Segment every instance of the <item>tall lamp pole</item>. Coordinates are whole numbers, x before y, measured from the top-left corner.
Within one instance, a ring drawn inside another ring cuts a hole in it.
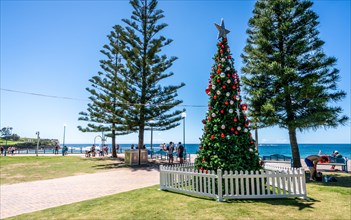
[[[153,120],[150,121],[151,133],[151,151],[153,148],[153,125],[155,121]]]
[[[37,138],[37,143],[36,152],[36,156],[38,156],[39,140],[40,140],[39,134],[41,133],[38,131],[36,132]]]
[[[62,147],[66,146],[65,145],[65,134],[66,128],[66,124],[64,124],[64,128],[63,137],[63,146]]]
[[[186,112],[182,112],[181,116],[183,119],[183,145],[185,149],[185,124]]]

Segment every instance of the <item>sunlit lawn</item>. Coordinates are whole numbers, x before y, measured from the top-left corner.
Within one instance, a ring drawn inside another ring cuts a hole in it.
[[[298,198],[292,199],[240,200],[234,200],[226,202],[219,202],[209,199],[200,198],[168,192],[158,190],[158,186],[150,187],[82,202],[22,215],[10,219],[324,219],[349,220],[351,216],[351,174],[335,174],[339,182],[333,183],[307,183],[307,189],[310,200],[303,200]]]
[[[333,183],[313,182],[307,182],[307,192],[310,199],[306,200],[298,199],[238,200],[219,202],[209,199],[201,198],[158,190],[159,186],[150,187],[100,198],[58,207],[14,217],[10,219],[129,219],[328,219],[347,220],[351,219],[351,174],[336,173],[334,174],[338,181]],[[43,179],[55,178],[86,173],[100,172],[105,170],[109,170],[123,166],[119,160],[92,158],[88,159],[74,156],[63,157],[59,156],[53,157],[43,156],[39,157],[31,156],[18,157],[0,157],[0,166],[1,184],[6,184]]]
[[[0,184],[11,184],[15,183],[39,180],[49,179],[70,176],[86,173],[90,173],[99,172],[118,167],[123,166],[119,160],[107,158],[84,158],[77,156],[37,156],[0,156]]]

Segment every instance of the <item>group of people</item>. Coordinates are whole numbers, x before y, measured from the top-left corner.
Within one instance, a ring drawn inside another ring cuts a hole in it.
[[[167,152],[168,156],[168,160],[169,164],[173,164],[174,160],[173,153],[175,150],[177,153],[178,159],[179,157],[180,164],[183,164],[184,162],[184,152],[185,150],[183,145],[182,145],[180,141],[177,146],[172,142],[171,142],[166,146],[164,143],[161,147],[161,149]]]
[[[2,146],[0,146],[0,155],[2,155],[6,156],[6,154],[9,154],[14,155],[16,150],[17,150],[16,146],[11,146],[7,148],[7,150]]]
[[[91,157],[89,156],[95,157],[97,152],[99,156],[103,156],[108,155],[108,150],[109,152],[108,145],[104,145],[102,148],[102,150],[98,149],[95,148],[97,147],[93,144],[91,148],[89,149],[91,150],[86,150],[85,153],[85,157]],[[117,145],[117,152],[119,148],[119,145]]]
[[[314,181],[316,180],[317,172],[317,164],[320,163],[325,163],[329,162],[329,160],[327,156],[315,155],[311,155],[305,158],[305,162],[310,171],[310,181]],[[336,150],[329,156],[337,158],[341,158],[343,156]],[[335,169],[335,165],[332,165],[331,169]]]

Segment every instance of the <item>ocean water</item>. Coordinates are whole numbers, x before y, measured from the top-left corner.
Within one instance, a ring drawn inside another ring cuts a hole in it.
[[[322,153],[321,154],[331,155],[334,150],[338,150],[340,154],[346,157],[351,158],[351,144],[299,144],[300,157],[304,158],[310,155]],[[260,156],[266,156],[274,154],[279,154],[287,156],[292,156],[290,144],[259,144],[258,150]],[[85,148],[91,147],[91,144],[67,144],[70,153],[71,149],[75,154],[81,151],[85,152]],[[196,154],[199,148],[199,144],[185,144],[186,152],[192,154]],[[120,147],[123,151],[130,148],[131,144],[120,144]],[[153,144],[153,150],[160,150],[160,144]],[[146,144],[146,148],[150,150],[150,145]],[[109,149],[109,152],[111,152],[111,145],[108,145]]]

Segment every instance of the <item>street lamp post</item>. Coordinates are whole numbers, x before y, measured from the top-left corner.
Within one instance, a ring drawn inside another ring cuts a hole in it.
[[[150,121],[151,133],[151,146],[150,147],[152,151],[153,148],[153,124],[156,122],[153,120]]]
[[[37,143],[36,152],[36,156],[38,156],[38,150],[40,137],[39,136],[40,132],[38,131],[36,132],[37,138]]]
[[[186,112],[182,112],[181,117],[182,115],[183,121],[183,144],[185,150],[185,124]]]
[[[66,124],[64,124],[64,128],[63,137],[63,144],[62,149],[65,145],[65,134],[66,128]]]
[[[151,159],[153,156],[153,124],[156,122],[153,120],[150,121],[151,133],[151,145],[150,143],[151,147],[150,145],[151,155]]]

